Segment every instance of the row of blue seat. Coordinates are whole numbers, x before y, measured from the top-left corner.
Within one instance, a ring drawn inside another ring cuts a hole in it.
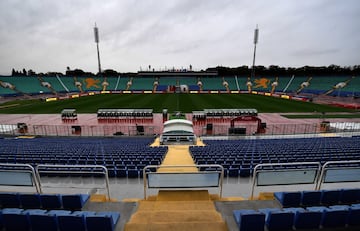
[[[310,138],[281,139],[227,140],[205,140],[206,146],[194,146],[190,147],[191,154],[197,164],[218,164],[223,165],[225,171],[225,175],[232,177],[236,177],[240,176],[247,177],[251,175],[254,169],[257,164],[268,163],[303,162],[311,162],[316,161],[323,164],[329,161],[356,160],[360,159],[360,137],[329,137],[327,138]]]
[[[88,194],[46,194],[30,193],[8,192],[0,192],[0,208],[11,208],[34,209],[44,209],[48,210],[53,209],[80,210],[81,210],[90,197]]]
[[[323,206],[311,207],[303,208],[299,207],[285,208],[284,209],[278,208],[268,208],[256,210],[234,210],[233,213],[234,218],[240,230],[264,231],[266,225],[267,231],[279,231],[297,229],[311,229],[330,228],[350,226],[360,226],[360,204],[354,204],[350,206],[346,205],[336,205],[327,207]]]
[[[0,230],[4,227],[6,231],[100,231],[98,230],[107,231],[111,231],[115,230],[116,225],[120,217],[120,212],[105,212],[83,211],[76,211],[74,212],[66,210],[51,210],[31,209],[25,210],[17,208],[0,209]]]
[[[327,206],[330,205],[347,204],[360,203],[360,188],[355,188],[347,189],[342,189],[311,191],[303,191],[281,192],[275,192],[274,195],[275,199],[280,202],[283,207],[295,207],[304,206],[302,207],[323,205]]]
[[[0,150],[0,163],[11,163],[30,164],[34,166],[41,164],[80,165],[103,165],[107,167],[109,171],[109,177],[142,177],[142,169],[147,165],[159,165],[162,161],[167,151],[167,147],[150,147],[149,145],[153,140],[153,138],[142,138],[138,139],[130,138],[113,139],[105,138],[80,138],[76,139],[60,138],[38,138],[34,139],[0,139],[0,145],[5,148]],[[57,173],[48,173],[49,176],[53,176]]]

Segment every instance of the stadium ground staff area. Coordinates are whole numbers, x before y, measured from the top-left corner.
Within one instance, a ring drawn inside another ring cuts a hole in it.
[[[141,118],[99,119],[96,113],[92,114],[85,113],[77,114],[76,120],[64,120],[60,114],[0,114],[0,135],[7,136],[17,136],[21,135],[40,136],[50,136],[95,137],[143,136],[152,137],[160,134],[163,130],[163,124],[164,118],[162,114],[154,113],[151,118]],[[351,134],[356,134],[360,129],[360,118],[331,118],[332,113],[327,113],[326,123],[322,123],[324,119],[320,118],[321,114],[315,113],[319,118],[305,118],[291,119],[286,117],[287,113],[258,113],[256,120],[252,119],[236,120],[237,117],[208,117],[205,119],[199,119],[191,113],[185,113],[186,119],[193,122],[194,134],[198,137],[226,136],[238,138],[240,135],[241,137],[258,135],[263,136],[284,135],[303,135],[305,136],[322,133],[324,135],[345,132]]]

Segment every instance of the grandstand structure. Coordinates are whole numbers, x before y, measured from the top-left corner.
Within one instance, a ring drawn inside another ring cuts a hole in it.
[[[23,76],[0,76],[1,85],[0,90],[0,95],[4,97],[26,94],[31,95],[45,94],[58,95],[77,93],[96,92],[120,93],[128,91],[137,93],[146,92],[199,92],[208,93],[212,91],[227,92],[237,93],[241,92],[245,93],[249,91],[249,82],[247,76],[219,76],[217,72],[170,71],[162,72],[157,72],[140,72],[135,76],[124,76],[102,77],[95,76],[87,77],[84,76],[80,77],[58,76],[49,77]],[[301,95],[310,95],[312,96],[323,95],[349,97],[359,97],[360,82],[360,78],[350,76],[314,76],[310,77],[302,76],[259,76],[250,80],[251,84],[251,91],[275,94]]]
[[[258,230],[262,231],[293,230],[360,230],[360,136],[359,119],[348,120],[338,119],[287,119],[279,114],[261,113],[252,108],[226,109],[205,109],[183,115],[183,120],[178,119],[169,120],[167,113],[153,113],[152,109],[126,109],[102,108],[93,114],[77,113],[75,109],[67,108],[54,115],[38,114],[0,115],[0,230],[55,230],[103,230],[107,231],[158,230],[190,230],[209,231]],[[94,93],[163,93],[167,92],[200,93],[249,93],[248,77],[220,77],[216,73],[171,71],[167,72],[139,72],[138,76],[128,77],[123,76],[100,78],[74,77],[0,77],[1,83],[0,94],[4,97],[19,95],[47,95],[51,98],[55,98]],[[324,101],[332,95],[358,97],[360,86],[358,78],[340,77],[329,78],[319,77],[280,77],[270,78],[256,78],[252,80],[251,93],[301,95],[305,96],[320,95]],[[186,138],[186,143],[160,137],[162,132],[169,137]]]

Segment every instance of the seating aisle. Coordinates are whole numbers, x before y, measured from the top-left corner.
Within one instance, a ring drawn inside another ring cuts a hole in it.
[[[189,149],[189,145],[169,145],[168,147],[168,151],[159,169],[158,168],[158,172],[170,172],[168,171],[175,172],[195,172],[199,170],[195,167],[195,166],[194,160],[190,154]],[[169,168],[163,167],[161,166],[166,166],[168,165],[175,166],[177,165],[182,166],[187,165],[185,166],[189,166],[193,165],[194,167],[181,167]]]
[[[211,201],[209,193],[205,190],[198,191],[160,191],[157,197],[152,200],[139,201],[137,213],[133,214],[130,220],[125,226],[125,231],[146,231],[150,230],[165,231],[171,230],[176,231],[190,230],[205,231],[223,231],[227,230],[227,226],[220,213],[217,212],[213,201]]]
[[[125,231],[145,231],[149,230],[166,231],[170,230],[177,231],[189,230],[206,231],[223,231],[227,230],[227,226],[222,218],[221,214],[217,212],[208,190],[186,190],[166,191],[160,190],[157,196],[150,196],[145,200],[139,201],[137,211],[132,216],[130,220],[125,226]],[[169,145],[167,153],[160,167],[157,171],[160,172],[197,172],[198,170],[195,166],[194,161],[189,152],[189,145]],[[167,165],[175,166],[179,165],[179,167],[170,168],[163,167]],[[180,167],[185,165],[191,167]]]

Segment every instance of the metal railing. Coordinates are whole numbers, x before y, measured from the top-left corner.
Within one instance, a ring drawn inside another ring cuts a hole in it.
[[[314,184],[314,191],[318,186],[318,180],[320,175],[321,169],[321,162],[296,162],[294,163],[275,163],[259,164],[255,166],[253,173],[251,191],[251,200],[254,196],[255,186],[266,186],[285,185]]]
[[[214,164],[216,165],[151,165],[147,166],[143,169],[144,197],[145,200],[147,196],[147,188],[154,188],[158,189],[165,188],[175,188],[179,189],[184,188],[204,188],[219,187],[219,193],[220,199],[222,196],[222,189],[224,174],[224,170],[223,166]],[[186,172],[182,171],[164,171],[164,169],[175,169],[178,168],[196,168],[204,171],[190,171]],[[160,168],[163,170],[160,172],[156,171]],[[156,170],[151,172],[151,169]]]
[[[360,182],[360,160],[350,160],[348,161],[329,161],[325,163],[322,167],[322,170],[320,175],[317,189],[320,190],[323,184],[326,183],[345,183]]]
[[[14,186],[35,187],[37,193],[41,193],[41,188],[39,183],[37,179],[35,169],[29,164],[16,164],[4,163],[0,163],[0,186]]]
[[[100,175],[104,176],[105,180],[105,186],[108,198],[110,199],[110,193],[109,184],[108,171],[106,167],[101,165],[51,165],[41,164],[36,166],[36,176],[38,183],[40,187],[40,193],[42,193],[42,190],[43,186],[41,182],[41,175],[44,174],[68,175],[78,176],[82,176],[86,175],[91,176],[97,175],[96,176]]]
[[[255,166],[253,174],[251,192],[251,198],[254,198],[255,186],[264,186],[289,185],[314,184],[314,190],[321,190],[324,183],[349,183],[360,182],[360,160],[350,160],[348,161],[329,161],[321,165],[321,162],[309,162],[287,163],[261,164]]]

